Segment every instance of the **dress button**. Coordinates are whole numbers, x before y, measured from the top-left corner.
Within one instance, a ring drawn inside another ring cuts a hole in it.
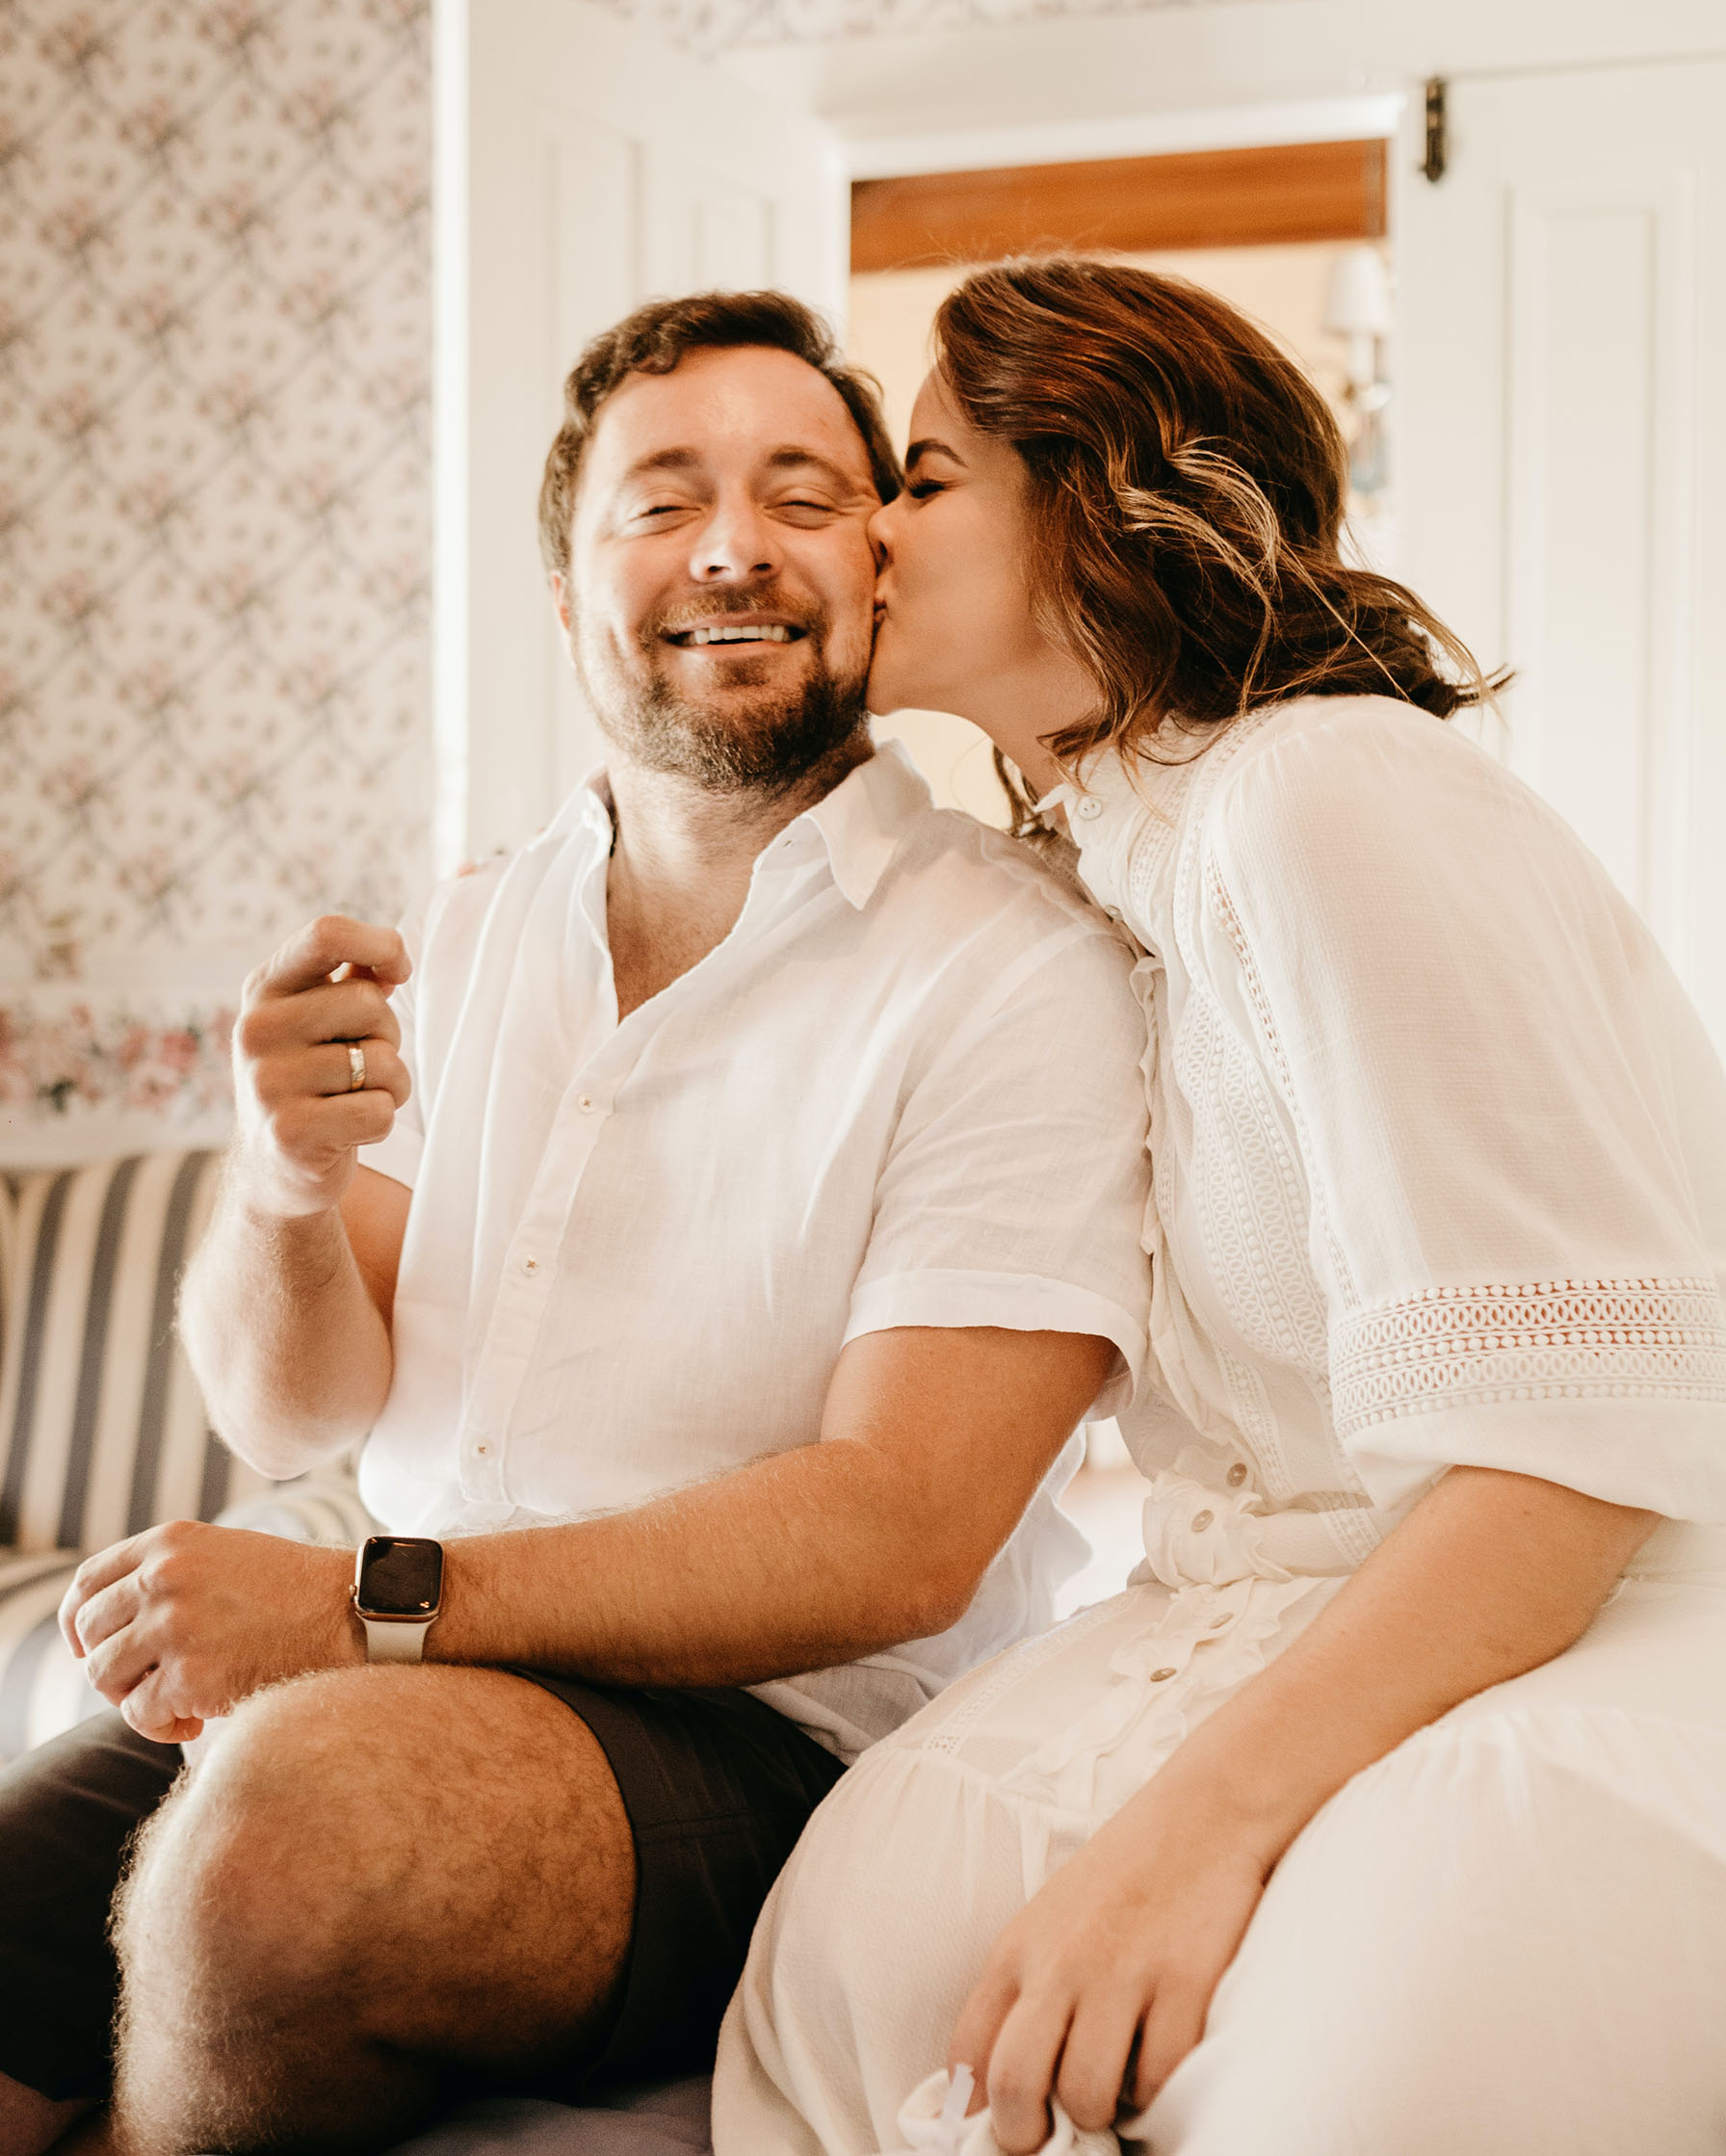
[[[1238,1488],[1247,1481],[1248,1469],[1244,1464],[1237,1462],[1229,1468],[1226,1478],[1229,1486]]]
[[[523,1258],[521,1268],[524,1274],[531,1275],[536,1273],[538,1266],[537,1258],[530,1255]]]
[[[585,1093],[578,1096],[577,1105],[580,1111],[585,1114],[589,1114],[594,1111],[596,1104],[594,1098],[590,1094]]]
[[[1165,1681],[1174,1677],[1178,1673],[1173,1666],[1161,1668],[1151,1672],[1150,1681],[1154,1683]]]
[[[1213,1524],[1215,1514],[1207,1509],[1194,1516],[1190,1523],[1191,1530],[1195,1532],[1203,1532]]]
[[[476,1456],[484,1457],[487,1454],[489,1449],[487,1444],[484,1442],[479,1442],[475,1447]]]
[[[1075,804],[1075,813],[1082,821],[1092,821],[1104,812],[1104,802],[1095,797],[1084,796]]]

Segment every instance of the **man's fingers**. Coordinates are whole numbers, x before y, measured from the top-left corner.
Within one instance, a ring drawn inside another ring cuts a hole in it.
[[[201,1719],[180,1715],[168,1696],[160,1670],[146,1672],[118,1704],[122,1717],[138,1734],[157,1743],[188,1743],[200,1734],[205,1724]]]
[[[410,969],[405,944],[397,930],[338,915],[326,915],[314,920],[284,945],[252,979],[258,996],[276,997],[297,994],[321,983],[344,965],[366,969],[376,984],[386,989],[407,980]]]
[[[316,1167],[319,1156],[327,1155],[332,1164],[336,1156],[383,1140],[392,1130],[397,1104],[389,1091],[370,1086],[363,1091],[289,1098],[276,1108],[272,1118],[276,1144],[293,1159]]]
[[[78,1643],[86,1657],[130,1623],[139,1611],[143,1597],[138,1571],[133,1571],[86,1598],[73,1616],[73,1629]]]
[[[297,1100],[332,1098],[373,1089],[388,1095],[394,1108],[404,1105],[411,1091],[408,1073],[395,1048],[388,1041],[376,1039],[323,1043],[273,1058],[258,1069],[254,1082],[257,1100],[268,1110]],[[357,1089],[353,1083],[354,1068],[351,1048],[358,1048],[363,1081]]]
[[[73,1653],[82,1657],[85,1648],[76,1629],[77,1615],[87,1601],[135,1569],[142,1559],[142,1535],[113,1544],[85,1560],[75,1571],[59,1607],[58,1617],[61,1630]]]
[[[242,1056],[254,1063],[290,1047],[328,1041],[379,1038],[399,1045],[401,1028],[381,990],[370,980],[354,979],[338,984],[319,984],[291,997],[272,997],[250,1003],[238,1020],[235,1037]]]
[[[146,1614],[92,1645],[86,1654],[88,1682],[111,1704],[119,1705],[157,1664],[161,1646]]]

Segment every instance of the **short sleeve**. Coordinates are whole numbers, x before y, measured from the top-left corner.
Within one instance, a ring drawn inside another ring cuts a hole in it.
[[[1211,962],[1281,1092],[1313,1189],[1312,1254],[1328,1301],[1329,1377],[1336,1432],[1374,1504],[1399,1507],[1451,1463],[1512,1469],[1682,1519],[1726,1520],[1726,1083],[1704,1031],[1650,935],[1573,832],[1522,783],[1436,720],[1382,701],[1348,701],[1333,715],[1267,736],[1219,783],[1208,814],[1202,919]]]
[[[1111,1414],[1130,1400],[1146,1354],[1150,1275],[1139,1236],[1148,1189],[1143,1085],[1144,1019],[1130,989],[1128,952],[1101,924],[1083,920],[1041,941],[1028,960],[988,985],[909,1087],[878,1183],[873,1230],[852,1296],[846,1338],[898,1327],[993,1327],[1089,1334],[1112,1341],[1121,1359],[1093,1412]]]
[[[417,1017],[421,968],[426,955],[427,904],[423,903],[412,909],[399,924],[413,970],[407,981],[396,989],[389,1002],[402,1032],[400,1052],[413,1087],[406,1104],[397,1111],[390,1132],[380,1142],[358,1148],[358,1163],[411,1189],[415,1186],[424,1146],[426,1123],[422,1067],[418,1051]]]

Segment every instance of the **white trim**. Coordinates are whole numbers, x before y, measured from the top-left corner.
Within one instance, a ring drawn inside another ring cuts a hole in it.
[[[439,879],[453,873],[467,855],[469,802],[469,24],[468,0],[433,0],[433,90],[432,260],[433,295],[432,415],[433,503],[432,623],[432,864]]]
[[[1400,92],[1375,94],[1146,114],[849,141],[844,145],[851,180],[1215,149],[1385,138],[1397,133],[1404,100]]]

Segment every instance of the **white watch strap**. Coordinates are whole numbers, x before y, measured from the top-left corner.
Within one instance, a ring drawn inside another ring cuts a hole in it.
[[[433,1619],[422,1621],[396,1619],[381,1620],[362,1617],[367,1643],[367,1663],[420,1663],[423,1659],[424,1639]]]

